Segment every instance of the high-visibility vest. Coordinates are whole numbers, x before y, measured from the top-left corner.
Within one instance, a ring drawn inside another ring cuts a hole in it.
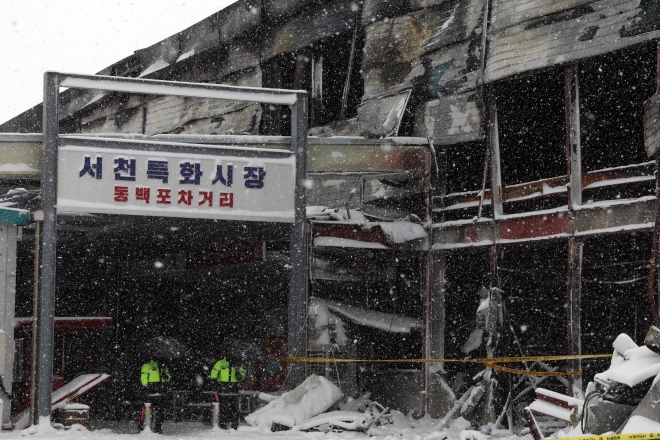
[[[169,382],[171,380],[171,376],[167,367],[161,368],[159,367],[158,363],[153,360],[151,360],[144,364],[141,369],[141,383],[144,387],[151,383]]]
[[[221,382],[238,382],[236,368],[230,367],[230,363],[224,358],[217,361],[211,371],[210,375],[211,379],[215,379]],[[245,370],[242,364],[238,371],[241,380],[245,379]]]

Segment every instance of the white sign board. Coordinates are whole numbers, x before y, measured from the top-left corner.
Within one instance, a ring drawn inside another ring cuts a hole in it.
[[[295,160],[293,156],[282,158],[254,158],[168,152],[95,148],[65,145],[59,148],[58,163],[58,196],[57,207],[59,212],[81,212],[114,214],[276,222],[294,222],[294,208]]]

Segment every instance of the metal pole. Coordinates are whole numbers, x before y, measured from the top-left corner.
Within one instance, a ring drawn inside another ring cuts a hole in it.
[[[565,67],[565,120],[566,130],[565,137],[567,161],[567,170],[569,177],[569,208],[572,210],[578,209],[582,202],[582,195],[581,158],[579,92],[579,65]]]
[[[567,334],[569,354],[574,355],[581,355],[581,318],[580,314],[581,310],[581,277],[583,246],[583,242],[572,237],[569,239],[568,248],[568,265],[569,267],[567,285],[568,283]],[[582,383],[580,377],[568,376],[569,395],[582,399]],[[580,359],[568,360],[568,371],[582,371],[582,363]]]
[[[502,183],[501,174],[500,154],[497,109],[496,105],[495,92],[491,86],[488,91],[488,102],[490,151],[491,177],[491,204],[494,221],[504,214],[503,209]]]
[[[353,68],[355,54],[357,35],[359,24],[359,20],[361,11],[361,7],[358,7],[355,12],[354,20],[355,20],[349,58],[349,63],[347,71],[347,74],[344,86],[342,97],[340,113],[339,119],[341,120],[345,119],[346,109],[348,101],[350,90],[351,79]]]
[[[306,156],[308,117],[307,93],[301,92],[297,94],[297,102],[292,107],[291,140],[296,162],[294,204],[295,216],[291,240],[290,255],[290,262],[292,269],[288,309],[288,354],[293,357],[306,356],[307,338],[306,332],[307,322],[307,299],[308,279],[306,235],[306,205],[305,182],[307,178],[306,167]],[[289,388],[293,388],[304,381],[304,366],[299,363],[290,363],[289,367],[288,384]]]
[[[59,73],[45,72],[44,77],[42,163],[41,193],[44,215],[42,243],[42,259],[40,295],[38,307],[38,318],[39,322],[36,385],[36,408],[35,423],[49,420],[52,410],[51,404],[53,365],[55,298],[56,284],[56,216],[58,137],[59,132],[58,109]]]
[[[37,418],[35,417],[36,409],[36,379],[37,365],[36,361],[37,355],[37,343],[38,319],[39,281],[41,226],[42,221],[38,220],[35,223],[35,244],[34,277],[34,290],[32,322],[32,340],[31,363],[30,390],[30,425],[34,425]]]

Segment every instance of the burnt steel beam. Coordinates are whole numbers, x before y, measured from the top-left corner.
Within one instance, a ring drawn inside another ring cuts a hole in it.
[[[576,213],[582,203],[582,193],[581,146],[579,84],[579,64],[566,66],[564,70],[565,80],[564,105],[565,109],[565,149],[567,168],[567,173],[569,178],[568,191],[568,207],[570,211],[570,221],[573,233],[577,230]],[[581,322],[580,318],[583,242],[573,236],[568,240],[567,303],[567,353],[575,355],[581,355]],[[568,376],[568,394],[579,398],[583,397],[581,377]],[[580,359],[568,360],[567,371],[577,372],[582,370],[582,364]]]
[[[303,93],[306,97],[306,92],[298,90],[285,91],[277,89],[239,87],[213,84],[177,82],[158,80],[149,80],[130,78],[106,76],[99,75],[95,76],[66,73],[59,73],[60,77],[59,86],[63,87],[137,93],[142,94],[224,99],[286,105],[294,105]]]
[[[656,197],[645,197],[636,200],[628,201],[615,201],[605,204],[584,205],[573,213],[575,217],[573,228],[568,209],[535,212],[505,216],[497,221],[482,219],[478,221],[464,220],[434,224],[433,250],[446,250],[470,247],[488,246],[497,243],[502,244],[534,240],[555,239],[565,239],[572,236],[583,237],[632,231],[651,231],[654,225],[656,210]],[[499,237],[496,233],[496,225],[499,230]]]
[[[502,187],[502,197],[504,203],[514,202],[518,199],[531,200],[545,198],[566,197],[570,176],[566,175]],[[645,177],[653,178],[654,168],[654,162],[644,162],[634,166],[591,171],[581,175],[581,189],[589,189],[589,185],[599,182],[604,182],[632,177]],[[449,194],[445,196],[435,196],[436,200],[441,199],[444,205],[448,207],[456,203],[477,202],[481,199],[478,190],[468,194]],[[491,191],[487,189],[484,195],[484,200],[491,200]],[[562,187],[567,187],[567,191],[556,191]],[[548,194],[542,193],[549,188],[553,190]],[[625,185],[625,183],[618,183],[618,185]]]

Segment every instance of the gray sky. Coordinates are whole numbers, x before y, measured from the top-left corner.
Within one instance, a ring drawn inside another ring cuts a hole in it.
[[[237,0],[0,0],[0,123],[5,122],[42,101],[43,72],[47,70],[92,74],[131,54],[136,50],[149,46],[201,20]]]

